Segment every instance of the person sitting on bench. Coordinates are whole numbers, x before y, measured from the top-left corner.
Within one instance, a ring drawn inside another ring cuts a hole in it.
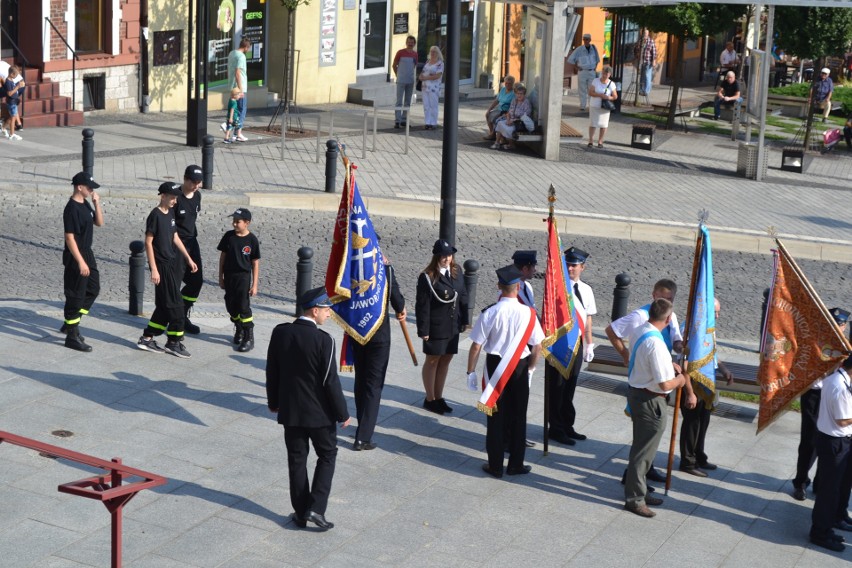
[[[736,79],[736,74],[732,71],[728,71],[725,76],[725,80],[722,83],[719,90],[716,95],[714,105],[714,120],[719,120],[721,111],[721,105],[724,104],[729,108],[733,106],[735,110],[738,110],[742,100],[739,84]]]

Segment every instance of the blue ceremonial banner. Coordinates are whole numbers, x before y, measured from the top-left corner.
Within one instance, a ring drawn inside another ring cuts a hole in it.
[[[716,390],[715,381],[716,366],[715,317],[715,297],[710,235],[703,223],[699,227],[701,234],[701,244],[697,267],[698,273],[696,278],[693,305],[689,307],[688,321],[689,325],[687,346],[688,354],[687,374],[692,378],[696,396],[703,400],[708,407],[713,408]]]
[[[383,257],[375,230],[360,195],[354,176],[347,167],[347,179],[344,183],[343,193],[337,217],[326,279],[326,290],[333,303],[333,317],[344,329],[348,335],[362,345],[367,343],[385,319],[387,302],[387,289]]]
[[[568,286],[570,279],[562,250],[555,219],[552,214],[548,219],[548,245],[542,316],[545,338],[542,343],[543,353],[548,363],[567,379],[575,359],[581,336],[581,325],[575,325],[576,314],[573,296]]]

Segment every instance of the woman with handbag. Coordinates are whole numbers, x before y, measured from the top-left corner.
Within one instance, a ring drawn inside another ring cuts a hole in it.
[[[595,128],[599,130],[597,147],[602,148],[611,113],[615,108],[614,102],[618,97],[615,84],[610,79],[613,68],[606,64],[602,69],[600,77],[593,80],[589,87],[590,105],[590,118],[588,147],[593,147]]]
[[[443,56],[438,46],[433,45],[430,49],[428,59],[424,66],[419,78],[422,82],[422,97],[424,109],[424,114],[425,130],[432,130],[437,128],[437,124],[439,103],[439,96],[444,68]]]
[[[531,117],[532,111],[532,105],[530,101],[526,96],[527,90],[524,84],[519,82],[515,84],[514,90],[515,96],[505,116],[498,119],[495,125],[495,133],[496,137],[495,142],[491,147],[493,149],[514,149],[513,134],[519,128],[531,132],[534,130],[535,124]]]

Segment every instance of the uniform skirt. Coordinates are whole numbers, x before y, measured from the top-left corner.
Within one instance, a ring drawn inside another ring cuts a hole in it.
[[[608,128],[611,111],[598,107],[591,106],[589,110],[590,112],[590,127],[597,128]]]
[[[459,334],[456,334],[450,338],[423,340],[423,352],[427,355],[442,355],[451,354],[453,355],[458,353]]]

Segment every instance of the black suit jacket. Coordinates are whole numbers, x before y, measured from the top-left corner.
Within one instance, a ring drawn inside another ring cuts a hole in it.
[[[416,292],[416,320],[418,337],[430,336],[430,340],[447,339],[457,335],[463,327],[469,324],[468,317],[468,297],[461,270],[459,269],[457,277],[453,278],[449,275],[440,275],[436,282],[430,287],[429,278],[424,272],[419,275]],[[435,294],[442,300],[452,299],[457,292],[456,301],[448,303],[436,299]]]
[[[391,265],[385,264],[385,271],[386,278],[389,288],[388,296],[390,305],[397,314],[405,308],[405,300],[400,290],[395,277],[395,273]],[[389,322],[390,316],[390,309],[386,305],[386,317],[379,328],[370,340],[370,343],[390,343],[391,337],[390,326]]]
[[[266,386],[269,409],[278,411],[278,422],[286,427],[317,428],[348,420],[349,414],[337,371],[334,340],[311,321],[297,319],[293,323],[278,325],[274,330],[268,348],[266,372]]]

